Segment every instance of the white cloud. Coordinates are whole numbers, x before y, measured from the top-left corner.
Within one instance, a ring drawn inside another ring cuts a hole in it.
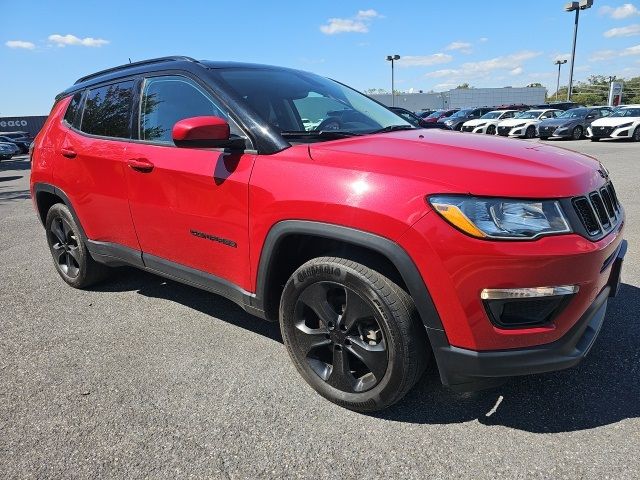
[[[332,35],[342,33],[366,33],[369,31],[369,27],[372,21],[377,18],[384,18],[376,10],[370,9],[365,10],[359,10],[355,16],[351,18],[332,18],[328,19],[327,23],[320,26],[320,31],[327,35]]]
[[[19,40],[10,40],[5,43],[6,46],[10,48],[17,49],[23,49],[32,50],[35,48],[35,44],[31,42]]]
[[[519,75],[524,71],[521,64],[525,61],[541,55],[541,52],[531,51],[521,51],[512,54],[476,62],[467,62],[462,64],[459,68],[451,69],[442,69],[427,73],[424,77],[431,78],[435,78],[450,77],[450,81],[463,81],[468,82],[488,77],[497,71],[507,71],[512,75]]]
[[[607,38],[620,37],[627,37],[631,36],[640,35],[640,24],[635,24],[624,27],[615,28],[605,31],[603,35]]]
[[[402,56],[398,62],[398,66],[405,67],[412,67],[429,66],[439,64],[449,63],[453,58],[452,56],[447,54],[441,53],[430,54],[432,55],[420,56]]]
[[[472,44],[467,42],[456,41],[449,44],[449,45],[445,47],[445,50],[449,51],[456,50],[462,52],[460,53],[469,54],[472,52]]]
[[[614,19],[624,19],[629,17],[634,16],[640,15],[640,11],[631,3],[626,3],[621,6],[616,8],[609,6],[604,6],[598,11],[602,15],[606,15]]]
[[[640,55],[640,45],[636,45],[620,50],[602,50],[594,52],[590,57],[590,61],[602,61],[611,60],[616,57],[622,57]]]
[[[100,47],[109,43],[109,41],[103,39],[90,37],[80,38],[70,34],[65,35],[53,34],[48,37],[49,41],[60,47],[68,46],[66,45],[93,47]]]
[[[359,10],[355,18],[362,19],[383,18],[376,10],[372,9],[367,9],[369,10]]]
[[[478,40],[482,43],[484,43],[488,41],[489,39],[486,37],[482,37]]]

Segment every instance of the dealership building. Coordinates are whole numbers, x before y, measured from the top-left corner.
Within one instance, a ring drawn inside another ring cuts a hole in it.
[[[35,137],[43,126],[48,116],[23,116],[21,117],[0,117],[0,132],[13,132],[17,131],[24,132],[28,132],[31,137]]]
[[[545,87],[524,87],[518,88],[504,87],[502,88],[477,88],[453,89],[445,92],[433,93],[403,93],[395,95],[395,106],[405,108],[411,111],[417,111],[429,109],[440,109],[459,108],[516,104],[535,105],[545,103],[547,91]],[[392,105],[391,94],[372,94],[370,97],[388,106]]]

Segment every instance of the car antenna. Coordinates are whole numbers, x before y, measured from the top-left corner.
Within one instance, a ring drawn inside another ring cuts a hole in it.
[[[130,64],[132,63],[130,56],[128,59]]]

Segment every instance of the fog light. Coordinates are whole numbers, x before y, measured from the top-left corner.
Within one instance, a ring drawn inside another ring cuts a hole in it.
[[[481,297],[487,313],[492,323],[500,328],[524,328],[548,325],[567,305],[575,293],[579,290],[578,286],[570,285],[566,286],[506,289],[486,289],[481,292]]]

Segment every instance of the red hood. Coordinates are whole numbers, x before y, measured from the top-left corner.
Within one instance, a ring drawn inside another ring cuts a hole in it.
[[[451,192],[492,196],[548,198],[576,196],[594,190],[604,182],[598,170],[599,162],[593,158],[564,149],[543,144],[484,135],[422,129],[356,137],[343,140],[311,144],[310,155],[316,160],[334,160],[349,168],[419,178],[434,184],[434,189],[443,193],[442,186],[447,184]]]

